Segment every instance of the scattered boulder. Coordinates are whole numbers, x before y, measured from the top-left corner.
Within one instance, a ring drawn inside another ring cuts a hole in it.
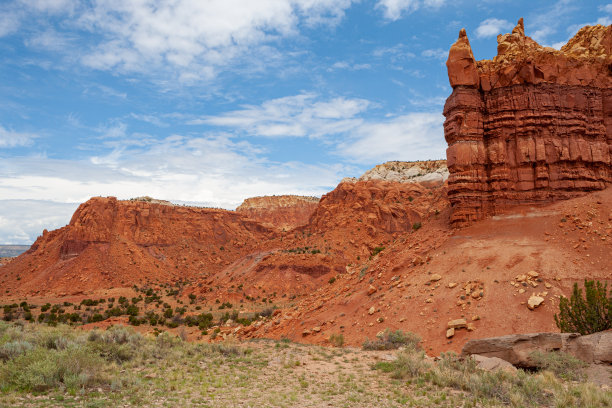
[[[471,356],[477,363],[477,368],[487,371],[495,371],[499,370],[506,371],[512,373],[516,372],[517,368],[510,363],[500,358],[496,357],[488,357],[476,354]]]
[[[375,287],[372,285],[370,285],[368,289],[367,294],[369,296],[376,292],[377,291],[376,287]]]
[[[455,333],[455,329],[451,327],[451,328],[448,329],[446,333],[446,338],[450,338],[453,337]]]
[[[449,321],[448,323],[448,327],[451,328],[456,329],[465,328],[467,327],[467,323],[466,319],[460,318],[462,319],[457,319]]]
[[[442,278],[442,276],[438,274],[434,274],[430,276],[430,280],[431,282],[435,282],[441,280]]]
[[[374,314],[376,310],[374,306],[373,306],[368,310],[368,314],[370,315]]]
[[[533,310],[538,307],[543,303],[545,299],[543,297],[532,295],[528,300],[527,305],[530,310]]]

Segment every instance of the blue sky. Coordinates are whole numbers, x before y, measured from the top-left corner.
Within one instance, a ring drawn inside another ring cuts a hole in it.
[[[147,195],[172,201],[232,209],[249,196],[290,193],[321,196],[346,176],[358,176],[373,165],[389,160],[417,160],[445,158],[442,108],[450,89],[444,64],[450,45],[456,40],[459,29],[465,27],[478,60],[495,56],[497,34],[509,32],[521,16],[525,18],[526,33],[544,45],[560,47],[584,24],[612,24],[612,3],[592,1],[402,0],[132,0],[1,0],[0,9],[0,244],[31,243],[42,231],[66,225],[77,204],[97,195],[125,198]]]

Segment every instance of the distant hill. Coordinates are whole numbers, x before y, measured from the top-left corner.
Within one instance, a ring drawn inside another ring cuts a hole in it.
[[[0,257],[15,257],[28,250],[30,246],[26,245],[0,245]]]

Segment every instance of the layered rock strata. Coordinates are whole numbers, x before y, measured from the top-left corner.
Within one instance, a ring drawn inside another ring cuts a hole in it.
[[[510,205],[543,203],[574,197],[587,191],[604,189],[612,180],[612,26],[588,26],[581,29],[560,51],[540,45],[525,35],[522,18],[511,33],[498,36],[498,55],[492,60],[475,61],[465,29],[460,30],[459,38],[450,50],[447,65],[449,78],[453,91],[444,108],[446,119],[444,126],[447,148],[447,162],[449,171],[448,192],[452,208],[451,221],[457,226],[498,213]]]

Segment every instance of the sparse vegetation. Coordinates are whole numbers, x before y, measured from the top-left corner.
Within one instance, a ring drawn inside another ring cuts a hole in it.
[[[388,407],[478,407],[501,406],[530,407],[612,407],[612,396],[605,390],[585,382],[565,382],[546,369],[536,374],[519,371],[515,373],[480,371],[472,359],[462,359],[453,354],[442,355],[436,363],[416,347],[416,342],[405,341],[410,335],[387,331],[387,338],[403,339],[404,347],[393,361],[380,361],[380,356],[389,352],[364,352],[349,348],[329,349],[292,343],[288,339],[242,343],[227,342],[207,344],[185,342],[186,330],[180,329],[176,336],[160,329],[145,337],[128,328],[119,326],[85,332],[62,325],[55,327],[37,324],[0,323],[0,406],[58,407],[145,406],[257,406],[282,407],[305,406]],[[342,334],[330,335],[330,343],[339,347],[345,342]],[[203,314],[193,321],[210,323],[213,315]],[[322,365],[335,367],[332,371],[317,369]],[[222,334],[218,327],[211,331],[219,338]]]
[[[385,247],[383,246],[378,246],[373,249],[371,255],[373,257],[377,255],[385,249]]]
[[[563,352],[555,351],[553,352],[535,352],[530,355],[530,357],[540,369],[550,371],[560,378],[567,380],[576,381],[584,379],[584,369],[587,365],[585,363],[569,354]]]
[[[576,332],[583,335],[590,334],[605,330],[612,329],[612,291],[608,297],[607,290],[607,283],[603,284],[602,282],[585,280],[584,283],[585,294],[584,298],[581,290],[576,282],[574,285],[573,292],[570,299],[563,297],[560,298],[559,309],[559,314],[554,316],[556,324],[562,332]]]
[[[371,340],[367,339],[363,344],[363,350],[390,350],[397,349],[401,347],[405,347],[414,350],[419,348],[418,344],[421,340],[419,336],[413,333],[406,333],[401,330],[391,331],[390,329],[386,329],[375,338],[377,339]]]

